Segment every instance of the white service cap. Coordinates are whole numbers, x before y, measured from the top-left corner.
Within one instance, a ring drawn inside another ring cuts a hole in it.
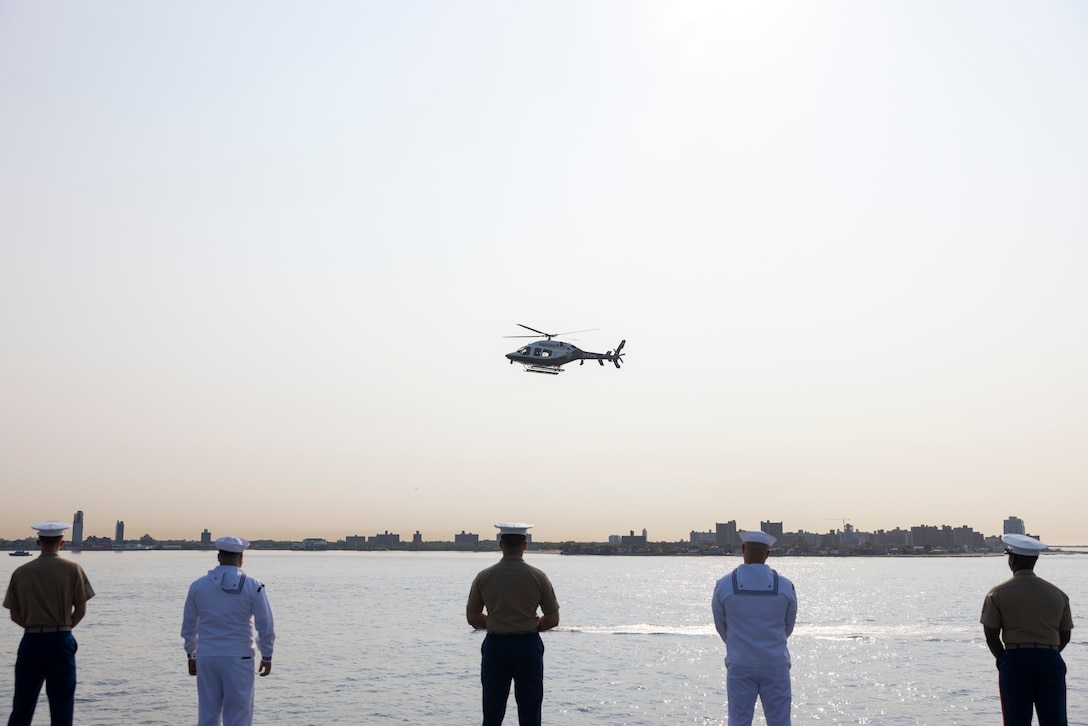
[[[500,522],[493,525],[500,530],[500,535],[505,535],[509,534],[526,536],[529,528],[533,528],[534,524],[514,522]]]
[[[217,538],[215,542],[217,550],[234,553],[241,553],[250,545],[249,541],[242,538],[231,536]]]
[[[39,537],[52,537],[63,536],[66,530],[73,526],[69,523],[60,521],[47,521],[38,523],[32,525],[33,529],[38,530]]]
[[[760,531],[738,531],[742,543],[756,543],[765,545],[769,547],[776,543],[776,538],[766,532]]]
[[[1001,537],[1003,542],[1007,547],[1007,552],[1024,556],[1035,557],[1048,548],[1048,546],[1037,539],[1026,535],[1016,534],[1006,534]]]

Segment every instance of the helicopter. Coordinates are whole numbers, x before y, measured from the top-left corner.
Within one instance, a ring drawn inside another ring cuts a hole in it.
[[[622,350],[626,341],[622,340],[614,351],[603,353],[584,351],[575,346],[565,342],[551,340],[555,337],[588,331],[584,330],[565,333],[546,333],[522,324],[517,325],[545,338],[526,345],[506,355],[511,364],[516,363],[522,364],[526,372],[554,375],[561,373],[565,364],[578,360],[580,365],[584,365],[586,360],[597,360],[602,367],[605,361],[611,361],[618,370],[623,356]],[[531,338],[536,336],[525,335],[503,336],[509,338]]]

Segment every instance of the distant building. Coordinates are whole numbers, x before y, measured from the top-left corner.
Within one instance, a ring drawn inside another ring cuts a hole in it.
[[[115,527],[115,532],[114,545],[124,545],[124,521],[118,520]]]
[[[201,534],[200,541],[201,545],[205,546],[209,546],[212,544],[212,540],[210,531],[206,527]]]
[[[780,540],[783,536],[783,523],[779,522],[761,521],[760,526],[761,531],[770,535]]]
[[[413,535],[412,544],[415,545],[421,545],[423,542],[423,540],[421,532],[417,530]]]
[[[307,551],[318,551],[327,549],[329,543],[323,538],[306,538],[300,543],[296,543],[292,545],[292,549]]]
[[[705,532],[699,532],[692,530],[689,535],[689,540],[691,545],[712,544],[716,544],[716,533],[712,530]]]
[[[1006,534],[1026,534],[1026,530],[1024,522],[1022,519],[1014,516],[1011,516],[1004,520],[1003,533]]]
[[[369,538],[369,543],[373,546],[381,547],[400,546],[400,534],[392,534],[386,531],[382,534],[377,534]]]
[[[81,549],[84,551],[108,551],[113,549],[113,543],[109,538],[90,536],[84,539]]]
[[[739,539],[737,533],[737,525],[735,520],[724,523],[716,523],[715,529],[716,537],[716,541],[719,546],[733,546],[739,543]]]
[[[454,534],[454,543],[471,544],[478,544],[479,540],[479,534],[467,533],[463,529],[460,534]]]
[[[621,544],[622,540],[622,535],[609,535],[607,539],[608,544],[613,545],[617,545]]]
[[[73,526],[72,539],[70,544],[71,550],[81,550],[83,541],[83,512],[80,510],[74,514],[73,521]]]
[[[621,545],[630,546],[645,546],[647,543],[647,539],[645,534],[641,535],[635,535],[633,530],[630,530],[628,535],[621,537]]]
[[[362,548],[366,542],[366,536],[352,535],[345,538],[345,545],[350,548],[357,549]]]
[[[982,533],[976,532],[970,527],[966,525],[962,525],[961,527],[953,528],[952,531],[953,544],[954,548],[960,551],[970,551],[985,548],[985,539]]]

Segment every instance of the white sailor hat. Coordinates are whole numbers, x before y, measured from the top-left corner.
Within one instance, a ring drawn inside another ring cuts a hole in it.
[[[1046,544],[1035,538],[1026,535],[1016,534],[1006,534],[1002,536],[1002,541],[1006,545],[1008,553],[1031,557],[1035,557],[1048,548]]]
[[[518,535],[527,536],[528,530],[533,527],[533,524],[517,522],[500,522],[493,525],[500,530],[500,535]]]
[[[776,543],[776,538],[765,532],[761,531],[738,531],[742,543],[756,543],[765,545],[769,547]]]
[[[38,523],[32,525],[33,529],[38,530],[39,537],[52,537],[63,536],[66,530],[73,526],[69,523],[60,521],[47,521]]]
[[[217,550],[234,553],[241,553],[250,545],[249,541],[242,538],[231,536],[217,538],[215,542]]]

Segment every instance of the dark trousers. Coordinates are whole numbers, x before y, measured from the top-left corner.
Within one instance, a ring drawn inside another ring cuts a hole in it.
[[[76,685],[76,658],[77,644],[71,632],[25,634],[20,642],[15,669],[15,682],[12,712],[7,726],[30,726],[43,682],[45,682],[51,717],[51,726],[72,726],[74,711],[74,697]]]
[[[1033,705],[1037,715],[1039,726],[1067,726],[1066,703],[1066,664],[1057,650],[1020,648],[1006,651],[1001,657],[998,663],[1002,710],[1005,726],[1027,726],[1031,725]]]
[[[512,680],[517,704],[519,726],[540,726],[543,696],[543,641],[538,633],[512,635],[487,634],[481,648],[482,657],[481,678],[483,689],[483,726],[499,726],[503,721]]]

